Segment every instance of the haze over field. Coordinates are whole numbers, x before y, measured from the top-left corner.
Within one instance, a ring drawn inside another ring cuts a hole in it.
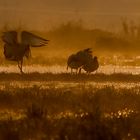
[[[33,54],[36,58],[34,61],[38,63],[42,63],[48,64],[49,57],[52,64],[57,62],[65,64],[69,55],[78,51],[82,49],[89,48],[93,48],[93,54],[99,56],[102,60],[101,56],[105,57],[107,62],[112,63],[112,56],[117,55],[124,55],[118,58],[120,64],[120,58],[124,61],[124,56],[129,54],[133,56],[132,61],[136,59],[136,63],[131,65],[139,65],[140,63],[135,57],[139,56],[140,44],[140,0],[106,0],[104,3],[104,0],[23,0],[1,0],[0,3],[0,29],[4,27],[8,27],[8,29],[17,29],[20,27],[24,30],[31,31],[42,34],[41,36],[50,40],[50,41],[47,47],[37,48],[32,48]],[[0,53],[3,54],[3,49],[4,48],[0,47]],[[1,61],[4,59],[2,57]]]
[[[5,24],[9,24],[13,27],[22,25],[23,26],[30,29],[39,30],[47,30],[56,26],[62,23],[62,22],[82,20],[84,25],[85,26],[89,28],[98,27],[108,29],[116,29],[120,27],[120,20],[123,18],[131,19],[134,20],[138,25],[140,22],[140,1],[138,0],[106,0],[104,3],[104,0],[50,0],[23,0],[25,1],[19,0],[1,0],[0,3],[0,15],[1,19],[0,22],[0,26],[4,26]]]
[[[139,140],[140,136],[140,57],[140,0],[0,0],[0,140],[94,140],[98,140],[102,139],[111,140]]]

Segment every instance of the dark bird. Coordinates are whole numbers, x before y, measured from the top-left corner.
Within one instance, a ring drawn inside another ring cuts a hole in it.
[[[67,66],[67,71],[70,66],[71,70],[71,73],[73,73],[73,69],[77,70],[76,71],[77,74],[79,69],[82,65],[82,62],[81,62],[76,54],[73,54],[68,57]]]
[[[97,56],[92,57],[94,58],[89,59],[85,65],[82,66],[84,67],[82,67],[88,74],[95,71],[99,68],[99,64]]]
[[[70,55],[68,58],[67,65],[67,70],[69,66],[71,68],[71,72],[74,70],[72,69],[76,69],[76,73],[78,73],[78,69],[80,74],[81,70],[81,69],[83,66],[84,65],[88,62],[88,60],[92,58],[92,52],[91,48],[89,48],[79,51],[75,54]]]
[[[19,67],[21,73],[23,73],[22,68],[23,63],[23,59],[24,57],[29,58],[31,56],[31,52],[30,47],[39,47],[44,46],[49,43],[47,42],[50,40],[47,40],[31,33],[26,31],[21,31],[23,32],[19,33],[16,31],[6,31],[8,32],[4,32],[2,36],[2,40],[4,41],[4,54],[6,59],[12,61],[16,61],[18,63],[18,67]]]

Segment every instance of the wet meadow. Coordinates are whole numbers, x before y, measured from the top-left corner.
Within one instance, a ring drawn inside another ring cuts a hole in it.
[[[94,73],[90,75],[83,73],[78,75],[67,73],[43,73],[35,72],[22,74],[14,72],[12,73],[1,72],[0,75],[0,139],[3,140],[101,140],[105,139],[110,140],[138,140],[140,137],[140,99],[140,75],[127,73],[114,73],[110,74],[98,73]]]
[[[10,62],[6,61],[3,55],[3,48],[1,44],[0,55],[0,140],[139,140],[140,138],[140,62],[139,49],[140,41],[139,24],[133,28],[125,20],[122,24],[122,30],[116,32],[99,29],[88,29],[83,27],[82,24],[70,22],[63,24],[57,28],[41,34],[41,35],[50,40],[48,46],[40,48],[32,48],[32,52],[33,56],[29,60],[25,60],[23,70],[25,74],[20,74],[15,62]],[[71,74],[70,71],[66,71],[66,64],[68,56],[76,52],[86,48],[93,48],[93,55],[98,56],[100,65],[98,70],[89,75],[84,72],[80,74]],[[136,29],[138,34],[134,34]]]

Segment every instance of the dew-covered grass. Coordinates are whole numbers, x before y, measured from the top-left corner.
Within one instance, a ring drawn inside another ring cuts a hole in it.
[[[29,75],[23,78],[22,75],[16,74],[12,74],[22,78],[22,80],[12,81],[11,77],[7,80],[0,81],[3,86],[0,90],[0,139],[4,140],[8,140],[12,139],[17,140],[27,140],[31,139],[36,140],[78,140],[97,140],[106,138],[107,140],[132,139],[138,140],[140,138],[140,134],[139,132],[140,128],[139,123],[140,125],[140,87],[139,82],[119,82],[102,81],[90,80],[84,75],[80,75],[85,78],[83,82],[79,80],[75,81],[73,74],[70,80],[67,80],[70,75],[66,74],[58,75],[45,74],[48,79],[41,81],[42,77],[37,81],[35,79],[29,80],[31,75]],[[64,76],[66,79],[58,81],[52,81],[47,77],[59,78],[59,76]],[[98,75],[91,75],[92,78]],[[35,73],[34,74],[40,75],[41,74]],[[9,74],[7,77],[12,75]]]

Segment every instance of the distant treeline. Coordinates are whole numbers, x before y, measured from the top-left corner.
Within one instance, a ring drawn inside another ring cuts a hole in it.
[[[65,24],[63,24],[57,28],[54,29],[48,32],[47,34],[50,38],[55,46],[55,48],[66,48],[72,50],[75,48],[78,49],[86,48],[88,47],[93,48],[96,52],[101,53],[110,53],[114,52],[119,53],[123,53],[127,54],[128,52],[133,54],[137,53],[138,55],[140,51],[140,25],[138,26],[135,25],[124,20],[123,22],[122,20],[122,25],[119,31],[117,32],[109,31],[101,29],[96,29],[98,28],[92,29],[88,29],[82,26],[82,23],[78,22],[77,23],[71,22],[69,22]]]
[[[133,21],[122,20],[121,23],[121,28],[117,32],[100,29],[98,28],[90,29],[83,26],[82,21],[76,22],[71,21],[64,24],[62,24],[55,28],[49,31],[41,31],[43,32],[32,31],[41,34],[50,40],[49,47],[50,48],[46,51],[50,51],[52,56],[51,49],[54,53],[53,54],[55,54],[54,49],[58,51],[55,53],[62,53],[62,49],[67,55],[68,53],[66,52],[73,52],[81,49],[88,48],[93,48],[93,51],[99,54],[101,54],[105,55],[109,53],[118,54],[116,53],[126,54],[131,53],[129,54],[139,55],[140,49],[140,25],[136,25]],[[1,30],[1,34],[3,30],[7,30],[12,29],[7,26],[9,25],[5,25]],[[25,27],[17,27],[17,30],[27,30],[23,28]],[[37,53],[41,52],[41,48]]]

